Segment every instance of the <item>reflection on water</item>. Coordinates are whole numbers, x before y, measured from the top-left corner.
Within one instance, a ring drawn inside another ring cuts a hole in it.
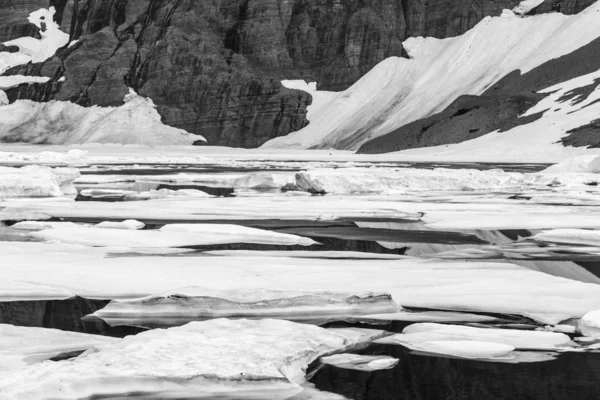
[[[419,355],[413,353],[401,346],[373,345],[359,354],[385,355],[401,359],[395,369],[366,372],[342,369],[327,365],[322,367],[311,380],[318,389],[334,392],[355,400],[432,400],[469,400],[473,399],[490,400],[539,399],[567,400],[580,399],[600,399],[600,354],[588,353],[564,353],[550,361],[521,363],[517,364],[484,362],[479,361]]]

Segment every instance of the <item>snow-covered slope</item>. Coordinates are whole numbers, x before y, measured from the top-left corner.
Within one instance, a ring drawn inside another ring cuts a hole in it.
[[[123,105],[119,107],[101,107],[95,106],[87,108],[68,102],[56,101],[41,103],[25,100],[19,100],[9,105],[0,106],[0,142],[25,142],[43,144],[68,144],[101,143],[157,145],[190,145],[197,141],[206,141],[202,136],[191,134],[183,130],[167,126],[163,124],[154,104],[151,99],[140,97],[132,90],[125,96]]]
[[[383,61],[349,89],[331,97],[331,101],[323,102],[321,97],[317,97],[318,110],[312,110],[309,125],[300,131],[268,142],[264,147],[325,148],[356,149],[369,140],[383,135],[411,122],[441,112],[461,95],[478,95],[483,93],[502,78],[515,71],[527,72],[551,60],[569,54],[600,37],[600,25],[598,21],[600,10],[600,3],[596,3],[578,15],[568,16],[558,13],[521,17],[509,12],[500,17],[486,18],[471,30],[459,37],[441,40],[430,38],[412,38],[403,43],[411,59],[390,58]],[[594,108],[585,111],[594,114]],[[577,120],[585,117],[574,115]]]

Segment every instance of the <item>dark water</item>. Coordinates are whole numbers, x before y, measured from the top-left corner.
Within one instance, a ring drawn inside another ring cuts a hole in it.
[[[559,355],[557,359],[550,361],[514,364],[486,362],[412,354],[409,350],[401,346],[381,345],[373,345],[359,354],[391,356],[400,359],[399,364],[394,369],[371,372],[348,370],[326,365],[315,374],[311,381],[318,389],[344,395],[350,399],[361,400],[530,400],[593,400],[600,399],[600,354],[584,353],[566,353]]]

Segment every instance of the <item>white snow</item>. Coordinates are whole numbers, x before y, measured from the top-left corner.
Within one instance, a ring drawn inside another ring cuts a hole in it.
[[[594,246],[600,246],[600,230],[569,229],[558,229],[541,232],[529,238],[531,240],[554,243],[559,243],[576,244]]]
[[[20,369],[28,365],[44,361],[64,353],[87,350],[93,346],[112,343],[116,343],[118,339],[107,337],[42,328],[20,327],[0,323],[0,372],[3,374],[10,370]]]
[[[260,290],[245,290],[225,291],[194,287],[188,287],[154,296],[136,299],[114,301],[92,315],[101,319],[112,326],[124,325],[151,328],[183,325],[189,322],[217,318],[274,318],[320,324],[333,319],[343,319],[366,314],[377,313],[395,312],[398,308],[389,295],[373,293],[300,292],[294,291]]]
[[[210,394],[216,397],[242,391],[277,389],[291,391],[285,399],[303,390],[298,384],[304,383],[304,373],[309,364],[321,356],[349,349],[382,335],[382,331],[342,329],[326,329],[278,320],[238,321],[220,319],[204,322],[196,322],[177,328],[153,330],[129,337],[115,343],[98,346],[70,362],[44,363],[5,373],[0,381],[0,400],[39,400],[51,397],[58,400],[99,396],[121,397],[133,393],[152,395],[163,398],[172,396],[189,397]],[[254,398],[272,398],[263,394]]]
[[[447,325],[431,323],[418,323],[405,328],[402,334],[398,334],[378,340],[377,343],[400,344],[415,350],[467,358],[491,358],[506,355],[515,349],[526,350],[558,350],[572,345],[570,337],[561,333],[541,331],[533,331],[492,328],[480,328],[457,325]]]
[[[0,76],[0,89],[6,89],[20,85],[26,83],[46,83],[51,79],[47,77],[28,76],[16,75],[10,76]],[[1,106],[5,104],[0,104]]]
[[[75,169],[63,168],[53,168],[38,166],[27,166],[20,168],[4,167],[0,167],[0,199],[23,197],[58,197],[68,194],[72,194],[75,190],[71,183],[79,176],[79,172]]]
[[[54,55],[56,51],[67,44],[69,40],[69,35],[61,31],[58,24],[54,20],[54,16],[56,12],[54,6],[47,9],[40,9],[30,14],[28,20],[39,28],[41,39],[29,37],[24,37],[2,43],[6,46],[19,46],[19,53],[0,52],[0,74],[4,73],[7,69],[30,62],[37,63],[45,61]]]
[[[131,89],[129,94],[125,96],[123,105],[118,107],[83,107],[69,102],[53,101],[42,103],[25,100],[19,100],[9,105],[0,107],[0,140],[10,138],[10,140],[34,143],[53,144],[109,143],[122,144],[161,145],[189,145],[198,140],[206,141],[202,136],[191,134],[183,130],[164,125],[151,99],[139,96]]]
[[[346,91],[340,93],[311,113],[310,124],[301,130],[267,142],[263,147],[292,148],[330,148],[355,149],[368,140],[385,134],[408,123],[441,111],[462,94],[479,95],[499,79],[516,70],[525,73],[549,60],[568,54],[592,41],[600,36],[600,26],[597,22],[600,3],[596,3],[577,15],[569,16],[558,13],[543,14],[526,18],[486,17],[470,31],[458,37],[445,39],[423,38],[410,38],[403,44],[410,56],[409,60],[394,57],[384,60]],[[596,109],[591,107],[583,113],[597,115]],[[491,146],[491,151],[502,153],[500,149]],[[520,146],[524,148],[529,144],[528,140]],[[581,115],[570,119],[582,119]]]
[[[50,229],[32,233],[31,236],[40,239],[87,246],[110,247],[150,248],[155,247],[178,247],[238,243],[249,243],[310,246],[317,243],[308,238],[235,225],[219,224],[173,224],[167,225],[158,230],[129,230],[125,229],[115,230],[113,226],[109,228],[99,227],[92,229],[85,227],[69,227]]]
[[[600,310],[595,310],[588,313],[582,317],[579,323],[579,327],[584,336],[600,339]]]

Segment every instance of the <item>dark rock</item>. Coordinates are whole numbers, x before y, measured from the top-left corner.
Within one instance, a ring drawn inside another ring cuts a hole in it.
[[[600,119],[596,119],[588,124],[582,126],[571,130],[567,132],[569,135],[561,139],[561,143],[566,146],[596,148],[600,148]]]
[[[359,149],[358,153],[382,153],[415,148],[457,143],[476,138],[497,130],[506,131],[518,126],[528,124],[542,117],[543,112],[527,117],[518,117],[549,95],[536,93],[541,90],[589,73],[597,71],[600,67],[600,38],[569,54],[549,61],[524,74],[519,71],[514,71],[503,78],[480,96],[461,96],[442,112],[427,118],[415,121],[397,129],[386,135],[374,139],[366,143]],[[584,146],[596,144],[598,140],[593,134],[593,127],[575,133],[576,135],[564,144]],[[596,87],[597,83],[580,88],[569,93],[561,100],[581,102],[586,100]]]

